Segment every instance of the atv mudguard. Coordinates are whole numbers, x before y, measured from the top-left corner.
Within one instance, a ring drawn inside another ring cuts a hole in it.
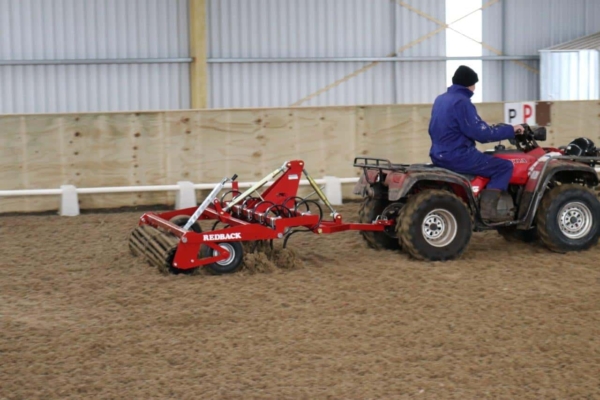
[[[382,192],[373,190],[372,185],[380,181],[387,189],[387,200],[394,202],[407,196],[417,183],[429,182],[438,184],[442,182],[467,203],[472,210],[476,210],[475,201],[470,182],[466,177],[445,169],[426,165],[414,165],[407,169],[406,172],[386,170],[381,170],[381,177],[378,170],[366,170],[357,183],[354,188],[353,193],[362,196],[368,195],[372,197],[382,197]]]
[[[553,178],[558,177],[558,181],[565,183],[570,183],[583,180],[586,185],[594,187],[598,185],[599,181],[598,176],[594,168],[588,165],[582,163],[569,160],[555,159],[551,159],[543,163],[539,163],[530,174],[529,179],[519,201],[518,220],[523,221],[517,225],[517,229],[530,229],[540,204],[541,200],[547,189],[547,185]]]
[[[381,197],[381,193],[377,193],[372,189],[372,185],[379,181],[379,170],[364,170],[364,173],[360,176],[359,180],[355,185],[353,189],[353,194],[363,197],[366,195],[369,197],[378,199]],[[382,171],[383,174],[388,174],[393,171],[383,170]]]

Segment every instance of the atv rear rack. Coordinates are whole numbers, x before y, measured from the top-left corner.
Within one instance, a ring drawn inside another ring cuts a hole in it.
[[[365,169],[381,170],[398,171],[405,172],[411,166],[408,164],[393,164],[390,160],[381,158],[363,157],[356,157],[354,160],[353,166]]]
[[[400,172],[405,173],[411,165],[407,164],[393,164],[390,160],[381,158],[365,157],[355,157],[353,165],[355,167],[362,168],[364,178],[367,183],[372,184],[377,182],[371,182],[369,178],[368,170],[373,170],[378,171],[376,178],[383,179],[384,171],[391,172]]]
[[[285,163],[244,192],[240,193],[235,175],[231,178],[224,178],[213,190],[200,206],[156,214],[151,212],[143,215],[139,221],[139,225],[130,237],[130,246],[135,254],[143,255],[162,270],[189,270],[208,265],[212,266],[231,259],[234,242],[251,242],[278,239],[284,239],[283,247],[292,234],[299,232],[312,232],[318,234],[326,234],[347,231],[383,231],[395,221],[379,219],[370,223],[346,223],[334,209],[314,180],[304,169],[304,161],[294,160]],[[297,196],[301,175],[304,174],[320,200],[330,209],[332,220],[323,220],[323,210],[317,201]],[[213,231],[202,232],[196,222],[203,220],[214,220]],[[227,182],[232,182],[232,190],[226,193],[218,200],[217,195]],[[278,179],[256,197],[251,196],[279,174]],[[171,221],[180,220],[182,216],[186,216],[184,226],[180,226]],[[318,210],[317,214],[311,213],[310,204]],[[221,229],[215,229],[219,223],[226,225]],[[227,202],[225,198],[229,193],[233,198]],[[201,254],[210,254],[212,249],[212,256],[205,257]]]

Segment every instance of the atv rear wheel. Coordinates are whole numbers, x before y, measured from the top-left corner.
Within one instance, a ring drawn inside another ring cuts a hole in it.
[[[537,228],[533,228],[528,230],[523,230],[517,229],[513,226],[506,227],[497,228],[498,233],[506,240],[510,242],[518,242],[531,243],[537,240],[538,238]]]
[[[565,253],[571,251],[579,251],[588,249],[597,243],[600,235],[600,202],[593,192],[583,186],[572,184],[563,184],[552,189],[544,195],[536,216],[536,222],[540,238],[544,245],[554,252]]]
[[[470,240],[472,233],[472,225],[471,214],[462,200],[452,193],[442,190],[427,190],[409,198],[404,210],[402,217],[399,221],[398,234],[404,249],[412,256],[417,259],[435,261],[444,261],[458,258],[465,250]]]
[[[397,250],[401,248],[401,246],[398,239],[385,232],[378,232],[360,231],[360,234],[370,247],[378,250],[382,249],[393,250]],[[359,222],[369,224],[373,222],[377,217],[381,215],[384,210],[390,203],[384,199],[378,199],[370,197],[366,197],[363,202],[359,211]]]

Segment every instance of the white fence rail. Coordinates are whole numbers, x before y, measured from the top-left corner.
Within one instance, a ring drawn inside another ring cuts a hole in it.
[[[53,195],[61,197],[59,211],[61,216],[76,216],[80,214],[78,194],[103,194],[148,192],[177,191],[175,208],[177,209],[197,206],[197,202],[195,190],[211,190],[218,184],[197,184],[187,181],[181,181],[174,185],[134,186],[78,188],[72,185],[63,185],[57,189],[0,190],[0,197],[48,196]],[[342,183],[357,183],[359,178],[339,178],[331,176],[325,176],[324,178],[314,180],[318,186],[324,185],[324,193],[332,205],[342,205]],[[249,188],[257,182],[238,182],[239,188]],[[310,185],[309,180],[301,180],[299,185],[304,186]],[[231,189],[232,184],[226,184],[225,188]],[[269,186],[274,182],[269,182],[264,186]]]
[[[63,216],[76,216],[80,214],[78,194],[102,194],[177,191],[175,207],[177,209],[197,206],[197,202],[195,190],[211,190],[218,184],[197,184],[187,181],[181,181],[174,185],[134,186],[78,188],[72,185],[63,185],[57,189],[0,190],[0,197],[16,197],[57,195],[61,196],[59,212]],[[324,193],[332,205],[342,205],[342,184],[358,182],[359,178],[339,178],[325,175],[324,179],[315,179],[317,185],[324,185]],[[257,182],[238,182],[239,188],[249,188]],[[309,185],[308,180],[300,180],[300,187]],[[225,188],[230,189],[232,184],[226,184]],[[270,186],[274,181],[270,181],[264,186]],[[595,170],[600,173],[600,167]]]

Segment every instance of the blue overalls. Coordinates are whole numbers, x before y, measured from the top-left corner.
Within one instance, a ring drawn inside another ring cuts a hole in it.
[[[470,99],[473,94],[472,90],[460,85],[453,85],[448,88],[447,92],[437,97],[434,103],[429,128],[429,132],[432,142],[430,157],[434,165],[459,173],[481,176],[491,179],[485,189],[492,189],[507,190],[513,171],[513,166],[512,162],[487,155],[479,151],[476,147],[475,142],[486,143],[501,141],[514,137],[514,129],[512,125],[490,126],[479,117],[475,108]]]

